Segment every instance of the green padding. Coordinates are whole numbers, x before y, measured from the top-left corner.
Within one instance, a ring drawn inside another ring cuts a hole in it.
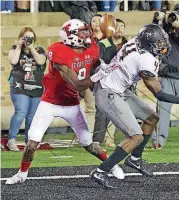
[[[99,42],[102,43],[103,43],[106,48],[111,46],[111,44],[107,38],[104,39]]]

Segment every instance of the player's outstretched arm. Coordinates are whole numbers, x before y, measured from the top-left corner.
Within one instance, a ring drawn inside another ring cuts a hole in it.
[[[91,86],[93,85],[93,83],[90,78],[82,79],[84,80],[79,80],[77,75],[76,72],[65,65],[62,65],[54,63],[54,68],[55,68],[59,71],[61,75],[67,83],[71,84],[74,88],[80,91],[86,89]]]
[[[109,74],[111,70],[105,69],[107,68],[100,67],[99,71],[92,76],[88,78],[80,80],[79,80],[77,75],[76,72],[65,65],[62,65],[55,63],[53,65],[54,69],[55,68],[59,71],[61,75],[67,83],[71,84],[74,88],[80,91],[92,86],[93,84]]]
[[[142,78],[144,82],[144,83],[146,86],[154,95],[159,101],[162,101],[170,103],[179,104],[179,97],[169,94],[166,93],[162,91],[161,85],[159,81],[158,81],[156,77],[152,77],[144,75],[145,74],[140,73],[140,75]]]

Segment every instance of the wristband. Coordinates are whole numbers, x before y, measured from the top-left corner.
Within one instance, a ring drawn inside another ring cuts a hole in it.
[[[91,81],[95,83],[96,82],[98,81],[109,74],[108,72],[103,70],[100,68],[99,71],[90,77]]]

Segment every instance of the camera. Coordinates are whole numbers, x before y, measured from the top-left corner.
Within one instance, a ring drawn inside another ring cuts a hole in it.
[[[26,46],[28,46],[32,44],[34,39],[33,37],[28,36],[24,38],[24,39]]]
[[[178,20],[179,18],[178,12],[175,11],[171,12],[168,16],[167,21],[168,19],[168,23],[173,24],[175,20],[176,22],[177,18]]]

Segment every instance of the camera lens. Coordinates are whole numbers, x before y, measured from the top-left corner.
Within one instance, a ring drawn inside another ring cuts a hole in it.
[[[155,18],[159,17],[159,12],[155,12],[154,15]]]
[[[171,24],[172,23],[177,19],[177,17],[175,13],[170,13],[168,16],[168,20]]]

